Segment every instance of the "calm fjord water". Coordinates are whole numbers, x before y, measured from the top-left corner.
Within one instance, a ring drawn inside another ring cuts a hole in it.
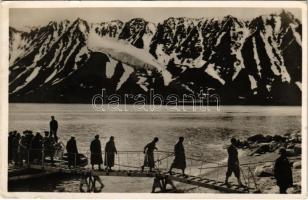
[[[206,159],[215,160],[224,158],[226,155],[223,145],[233,136],[240,138],[245,138],[251,135],[262,133],[261,134],[281,135],[290,132],[301,130],[301,107],[280,107],[258,106],[221,106],[219,111],[214,107],[210,107],[211,111],[197,112],[191,112],[193,108],[186,106],[186,112],[170,112],[166,109],[160,112],[98,112],[94,111],[91,105],[83,104],[10,104],[9,109],[9,130],[16,130],[21,131],[28,129],[42,132],[49,129],[49,124],[50,116],[54,115],[59,124],[58,134],[61,140],[65,143],[71,136],[75,136],[77,140],[77,144],[80,152],[85,152],[89,150],[89,145],[95,134],[100,135],[103,146],[110,136],[114,136],[116,145],[119,151],[134,150],[143,150],[144,145],[156,136],[160,139],[158,146],[159,150],[171,151],[179,136],[184,136],[185,140],[184,144],[188,155],[197,155]],[[132,106],[128,106],[128,110],[132,110]]]

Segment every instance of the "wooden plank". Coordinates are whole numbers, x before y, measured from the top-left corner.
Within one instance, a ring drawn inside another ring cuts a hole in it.
[[[47,175],[53,174],[56,172],[43,172],[34,174],[21,175],[10,177],[8,179],[9,182],[15,181],[19,181],[24,180],[36,178],[43,177]]]
[[[94,173],[95,174],[99,176],[116,176],[139,177],[155,177],[159,172],[161,175],[165,175],[168,176],[171,180],[180,182],[197,186],[202,187],[208,188],[228,193],[246,193],[248,192],[247,188],[240,187],[237,185],[233,184],[229,186],[229,187],[222,182],[199,177],[195,176],[183,176],[183,174],[179,173],[174,173],[173,175],[169,175],[169,173],[155,171],[157,172],[147,172],[145,171],[143,172],[139,170],[123,170],[103,171],[95,170]],[[66,167],[67,168],[58,168],[50,166],[46,166],[45,165],[44,170],[51,172],[59,172],[73,174],[81,174],[85,170],[84,168],[70,169]],[[41,169],[41,166],[36,165],[36,166],[32,165],[29,167],[37,169]],[[249,189],[250,191],[254,191],[254,189],[250,188]]]

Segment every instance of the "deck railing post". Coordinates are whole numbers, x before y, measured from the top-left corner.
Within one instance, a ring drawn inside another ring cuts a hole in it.
[[[129,158],[128,160],[129,155],[128,157],[128,152],[126,152],[126,159],[127,159],[126,163],[130,163],[128,162]]]
[[[217,168],[218,170],[215,171],[217,171],[217,175],[216,179],[217,181],[219,177],[219,168],[220,166],[218,162],[217,164]]]
[[[27,162],[28,168],[30,165],[30,157],[29,159],[30,155],[30,149],[28,149],[27,152]]]
[[[160,157],[158,152],[156,152],[157,160],[158,161],[157,164],[157,168],[161,167],[160,166]]]
[[[77,153],[74,153],[74,168],[76,168],[77,157]]]
[[[120,152],[118,155],[118,168],[120,171]]]
[[[247,182],[248,188],[249,190],[250,186],[250,173],[249,175],[250,166],[248,164],[248,171],[247,175],[248,174],[247,181],[248,183]]]
[[[45,153],[43,148],[42,151],[42,159],[41,163],[42,165],[42,169],[44,169],[44,164],[45,154],[44,156]]]
[[[139,159],[138,162],[138,166],[141,165],[142,165],[141,162],[141,153],[139,151],[138,155]]]
[[[201,161],[201,165],[199,175],[201,175],[203,166],[203,161]]]

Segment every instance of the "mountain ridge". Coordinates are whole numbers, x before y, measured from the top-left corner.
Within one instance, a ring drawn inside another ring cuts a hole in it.
[[[171,17],[157,24],[138,18],[131,19],[126,22],[115,20],[99,23],[90,23],[79,18],[72,22],[66,20],[59,22],[51,22],[45,26],[33,28],[28,32],[20,31],[10,26],[10,67],[9,84],[10,102],[69,102],[90,103],[92,96],[100,92],[103,87],[110,93],[123,95],[129,92],[136,94],[146,94],[151,87],[165,96],[169,94],[194,94],[201,90],[210,90],[219,95],[223,104],[301,105],[301,23],[290,13],[283,10],[281,14],[257,17],[251,20],[240,20],[230,15],[220,19],[208,18],[175,18]],[[89,48],[91,37],[96,39]],[[110,47],[106,50],[107,41]],[[281,97],[287,93],[286,97]]]

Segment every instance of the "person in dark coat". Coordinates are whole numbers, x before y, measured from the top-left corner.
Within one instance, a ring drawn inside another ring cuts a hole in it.
[[[148,143],[144,148],[145,159],[144,160],[144,165],[142,167],[142,171],[144,171],[144,167],[148,167],[150,168],[150,172],[152,172],[152,167],[153,169],[155,165],[154,156],[154,151],[155,149],[158,150],[156,146],[156,143],[160,140],[156,137],[155,137],[152,142]]]
[[[28,131],[26,130],[27,131],[23,131],[23,135],[21,137],[19,144],[19,152],[20,164],[22,167],[24,159],[26,162],[27,160],[28,151],[27,148],[28,146],[27,141],[27,137]]]
[[[20,161],[21,157],[20,152],[20,147],[19,142],[20,144],[21,137],[20,133],[16,133],[15,137],[13,138],[12,145],[12,154],[14,162],[14,165],[20,165]]]
[[[174,152],[175,158],[170,168],[169,173],[172,174],[172,169],[175,168],[180,169],[182,170],[182,174],[185,175],[186,161],[185,150],[183,145],[184,137],[180,137],[178,142],[177,143],[174,147]]]
[[[278,187],[279,185],[280,193],[282,194],[286,194],[289,187],[293,186],[293,181],[291,165],[286,155],[286,150],[282,148],[279,152],[280,153],[280,157],[275,161],[274,170],[274,175],[276,179],[277,183]]]
[[[109,141],[106,143],[105,150],[105,166],[111,170],[113,169],[111,169],[114,165],[115,154],[117,154],[117,150],[115,146],[114,139],[114,138],[115,137],[111,136]]]
[[[229,186],[228,181],[229,178],[233,172],[238,181],[238,185],[241,186],[242,186],[242,183],[240,177],[240,167],[238,157],[238,153],[237,149],[235,145],[237,141],[235,140],[237,139],[233,138],[231,140],[231,144],[228,148],[227,150],[228,152],[228,168],[226,174],[225,184]]]
[[[76,165],[75,165],[77,161],[78,157],[78,151],[76,142],[75,137],[71,137],[71,139],[67,142],[66,147],[66,148],[68,155],[68,166],[70,169],[72,164],[73,165],[76,167]]]
[[[43,138],[39,132],[37,132],[33,139],[31,143],[30,156],[30,160],[31,162],[35,160],[41,160],[42,156],[42,152],[43,142]]]
[[[13,159],[13,140],[15,136],[15,133],[13,132],[9,132],[8,141],[8,162],[11,163],[12,163]]]
[[[50,127],[50,137],[54,136],[55,140],[57,140],[57,133],[58,127],[58,123],[55,119],[54,116],[51,116]]]
[[[43,139],[44,158],[46,157],[50,157],[52,165],[54,162],[55,147],[54,149],[55,142],[54,138],[52,138],[50,133],[47,131],[45,131],[45,137]]]
[[[99,135],[96,135],[94,140],[92,141],[90,146],[91,156],[91,161],[92,169],[94,169],[94,165],[97,164],[99,166],[99,170],[101,170],[101,165],[103,162],[102,156],[101,143],[99,139]]]

